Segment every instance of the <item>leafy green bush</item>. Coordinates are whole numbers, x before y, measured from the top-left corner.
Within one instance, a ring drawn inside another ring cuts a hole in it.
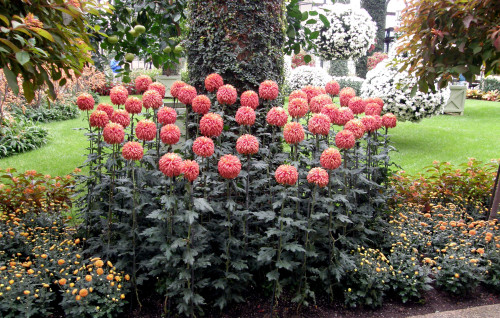
[[[36,149],[47,143],[48,131],[44,128],[35,125],[31,122],[21,118],[18,120],[14,120],[8,123],[10,125],[1,127],[0,140],[0,158],[10,156],[14,154],[28,151]]]
[[[353,88],[356,92],[356,95],[360,95],[361,91],[361,85],[363,84],[364,80],[363,78],[351,76],[345,76],[341,77],[334,77],[333,79],[337,81],[339,84],[341,89],[345,87],[349,87]]]
[[[23,109],[19,107],[15,107],[13,110],[17,118],[22,117],[29,121],[38,122],[42,122],[61,121],[71,119],[78,117],[80,113],[76,104],[77,103],[73,100],[65,104],[61,103],[55,103],[50,105],[44,105],[40,107],[36,108],[29,108]]]
[[[486,92],[493,91],[500,91],[500,76],[489,76],[484,78],[481,84],[482,91]]]
[[[346,60],[333,60],[331,61],[330,62],[330,67],[328,72],[331,76],[336,77],[344,77],[349,75],[348,65],[348,61]]]
[[[157,76],[162,74],[162,70],[160,69],[152,68],[150,69],[135,69],[131,71],[130,75],[131,83],[135,83],[135,78],[142,75],[146,75],[148,76],[155,82]]]

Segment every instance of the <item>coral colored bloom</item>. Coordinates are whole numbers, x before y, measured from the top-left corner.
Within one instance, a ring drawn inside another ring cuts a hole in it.
[[[237,98],[237,92],[235,88],[231,85],[227,84],[222,86],[217,90],[217,99],[220,104],[231,105],[232,105],[236,102]]]
[[[160,170],[165,176],[170,177],[175,177],[181,174],[182,170],[182,162],[183,164],[182,158],[178,155],[174,153],[167,153],[160,158],[159,163],[159,168]]]
[[[339,108],[334,104],[328,104],[324,106],[323,107],[321,110],[321,114],[324,114],[328,116],[330,120],[331,123],[334,123],[334,119],[339,116]]]
[[[199,166],[197,162],[192,160],[184,160],[182,163],[182,173],[184,176],[184,178],[191,182],[193,182],[199,175]]]
[[[109,123],[104,127],[103,131],[103,135],[104,141],[108,143],[109,144],[120,144],[124,139],[125,134],[124,129],[120,124],[114,123]]]
[[[312,98],[309,104],[309,107],[312,113],[320,113],[322,108],[326,105],[329,104],[333,104],[331,97],[325,94],[321,94]]]
[[[120,85],[113,87],[110,92],[110,96],[111,102],[115,105],[124,105],[128,97],[128,92],[126,88],[121,85]]]
[[[148,90],[149,85],[153,82],[151,78],[147,75],[139,75],[135,80],[135,86],[136,90],[138,93],[142,93]]]
[[[211,106],[211,102],[209,98],[205,95],[198,95],[193,99],[192,103],[192,107],[193,111],[199,114],[203,115],[209,112]]]
[[[307,94],[302,90],[296,90],[291,93],[290,92],[289,98],[289,102],[294,99],[297,98],[301,98],[307,100]]]
[[[313,183],[318,186],[321,187],[328,185],[329,179],[328,172],[325,170],[321,168],[317,167],[318,168],[312,168],[309,172],[307,176],[307,180],[309,183]]]
[[[196,88],[190,85],[186,85],[182,87],[181,87],[178,93],[177,99],[178,98],[180,102],[186,105],[191,105],[193,101],[193,100],[197,95]]]
[[[395,115],[391,113],[387,113],[382,116],[383,126],[387,128],[392,128],[396,127],[397,121],[397,119]]]
[[[256,115],[254,110],[250,107],[241,106],[237,111],[235,117],[236,122],[240,125],[250,126],[254,124],[255,123]]]
[[[305,137],[305,133],[303,128],[301,124],[297,122],[289,122],[291,123],[287,123],[284,127],[284,137],[285,141],[289,144],[297,144],[302,141],[303,141]]]
[[[85,93],[81,93],[77,98],[77,105],[80,110],[85,111],[91,110],[94,108],[95,102],[91,94]]]
[[[226,179],[232,179],[236,178],[239,174],[241,170],[241,164],[240,160],[236,156],[228,154],[223,156],[219,159],[218,166],[218,171],[221,176]]]
[[[125,109],[128,113],[133,114],[137,114],[141,113],[143,105],[141,100],[139,98],[135,97],[132,96],[127,99],[125,103]]]
[[[354,147],[356,141],[354,135],[351,131],[347,130],[342,130],[337,133],[335,137],[335,141],[336,145],[339,149],[349,149],[353,147]]]
[[[180,139],[181,132],[180,131],[179,127],[173,124],[168,124],[164,126],[163,126],[160,132],[160,137],[161,141],[165,144],[172,145],[177,143]]]
[[[366,131],[371,132],[376,131],[378,126],[377,119],[376,120],[375,116],[366,116],[362,118],[361,119],[361,120],[366,129]]]
[[[220,87],[224,85],[223,80],[223,79],[220,75],[216,73],[211,73],[213,74],[209,74],[205,79],[205,87],[207,91],[212,92],[217,91]]]
[[[332,80],[326,84],[325,89],[328,95],[334,96],[338,95],[340,90],[340,86],[338,82],[334,80]]]
[[[356,93],[354,89],[350,87],[346,87],[342,89],[339,94],[340,104],[342,106],[348,106],[349,101],[351,98],[356,96]]]
[[[213,155],[214,153],[214,144],[213,140],[207,137],[201,137],[195,138],[195,140],[192,147],[194,153],[199,156],[204,157],[209,157]]]
[[[323,94],[323,90],[319,87],[308,85],[301,89],[306,93],[307,97],[307,102],[309,103],[313,97]]]
[[[281,107],[272,107],[267,114],[266,119],[267,123],[275,126],[282,127],[287,123],[288,119],[288,115],[285,110]]]
[[[142,98],[143,104],[146,109],[153,108],[153,109],[157,109],[163,106],[163,102],[162,97],[156,90],[148,90],[143,94]]]
[[[366,104],[364,100],[362,98],[354,96],[355,97],[350,98],[348,103],[348,107],[352,110],[353,114],[362,114],[365,110]]]
[[[160,108],[157,114],[158,122],[162,124],[162,125],[173,124],[175,123],[177,118],[177,114],[176,110],[170,107],[164,107]]]
[[[337,149],[333,148],[328,148],[323,151],[323,152],[320,157],[320,163],[322,167],[326,169],[331,170],[337,169],[341,165],[342,161],[342,158],[340,153]]]
[[[147,89],[148,90],[155,90],[159,93],[162,98],[165,96],[166,92],[166,87],[162,84],[158,82],[152,82]]]
[[[220,115],[213,113],[207,113],[201,118],[200,123],[200,131],[204,136],[211,137],[215,137],[219,136],[222,132],[223,128],[223,121]]]
[[[340,126],[344,125],[349,121],[353,119],[354,119],[354,115],[352,111],[352,110],[347,107],[341,107],[336,115],[336,117],[334,117],[334,121],[333,123]]]
[[[178,96],[179,91],[183,86],[187,85],[187,84],[181,81],[175,81],[170,88],[170,95],[171,93],[172,97],[177,98]]]
[[[144,119],[138,122],[135,130],[136,134],[136,135],[139,140],[150,141],[154,139],[156,135],[156,126],[154,122],[150,120]]]
[[[347,130],[351,131],[354,135],[355,139],[359,139],[364,135],[366,127],[365,129],[365,127],[361,120],[357,119],[352,119],[344,125],[344,129]]]
[[[127,111],[122,109],[117,109],[116,111],[115,109],[110,119],[111,121],[112,122],[117,123],[125,127],[129,126],[130,122],[130,117]]]
[[[289,101],[288,108],[288,112],[292,118],[300,118],[304,116],[309,110],[309,108],[308,103],[306,99],[298,98],[294,98],[293,100]]]
[[[101,103],[97,106],[96,110],[105,111],[108,116],[108,118],[111,118],[112,114],[113,114],[114,110],[113,106],[106,103]]]
[[[308,129],[311,133],[316,134],[324,135],[324,136],[328,135],[330,128],[330,120],[328,116],[323,114],[314,114],[309,120],[308,125]]]
[[[370,97],[365,99],[366,103],[374,103],[378,104],[382,109],[384,105],[384,101],[381,98],[377,97]]]
[[[259,95],[261,99],[266,100],[274,100],[278,97],[279,93],[279,89],[278,84],[274,81],[270,80],[266,80],[260,84],[259,89]]]
[[[383,127],[383,122],[382,117],[378,115],[374,115],[373,117],[375,118],[376,122],[376,128],[377,130]]]
[[[298,173],[297,169],[293,166],[289,165],[281,165],[276,169],[275,174],[275,178],[278,183],[285,185],[291,185],[289,186],[295,185],[298,179]]]
[[[255,110],[259,105],[259,96],[255,91],[249,90],[244,92],[243,92],[240,98],[240,102],[241,106],[245,106],[250,107]]]
[[[237,140],[236,145],[236,149],[238,153],[245,155],[252,155],[257,153],[259,149],[259,142],[255,136],[248,134],[247,134],[240,136]]]
[[[108,116],[107,116],[106,112],[98,110],[95,110],[90,114],[89,121],[91,127],[94,127],[103,128],[108,124],[109,120]]]
[[[368,115],[372,116],[375,115],[380,115],[382,110],[382,108],[379,104],[375,103],[367,103],[365,109],[365,114]]]
[[[141,144],[137,142],[129,142],[125,143],[122,149],[122,155],[124,159],[129,160],[141,160],[143,156],[144,152],[143,148]]]

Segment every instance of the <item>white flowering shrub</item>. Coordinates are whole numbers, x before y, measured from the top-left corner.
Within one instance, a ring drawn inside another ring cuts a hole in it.
[[[316,86],[320,86],[324,87],[332,78],[323,68],[319,67],[304,66],[300,66],[291,70],[286,80],[288,87],[291,91],[300,89],[308,85]]]
[[[397,64],[393,65],[389,64],[391,60],[390,58],[381,62],[372,70],[367,73],[366,79],[361,88],[361,97],[380,97],[384,102],[384,112],[391,112],[395,114],[399,120],[417,122],[423,119],[442,113],[445,106],[449,98],[450,92],[448,88],[440,90],[435,93],[430,92],[424,93],[419,91],[413,96],[411,96],[411,89],[417,82],[415,77],[405,71],[399,73]]]
[[[335,77],[334,75],[333,80],[334,80],[338,82],[341,89],[345,87],[349,87],[353,88],[356,92],[356,96],[361,94],[361,87],[365,80],[365,79],[359,77],[353,76],[349,76]]]
[[[376,33],[376,25],[365,9],[356,9],[344,4],[337,3],[331,6],[327,6],[324,14],[331,26],[327,28],[321,23],[316,23],[310,27],[311,31],[319,31],[319,36],[314,41],[317,47],[317,54],[324,59],[328,60],[358,58],[365,55],[372,44],[374,44]]]

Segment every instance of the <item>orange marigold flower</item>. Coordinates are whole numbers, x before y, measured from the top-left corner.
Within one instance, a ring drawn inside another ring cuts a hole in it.
[[[64,285],[68,282],[67,281],[65,278],[61,278],[61,280],[60,278],[58,282],[59,284],[60,285]]]
[[[136,90],[139,94],[145,92],[153,81],[152,80],[148,75],[139,75],[135,80],[135,86]]]
[[[259,143],[258,139],[254,136],[249,134],[244,134],[237,139],[236,145],[236,149],[238,153],[245,155],[252,155],[257,153],[259,149]]]
[[[163,125],[173,124],[175,123],[177,118],[177,114],[176,110],[170,107],[164,107],[160,108],[157,114],[158,122],[162,124]]]
[[[104,111],[96,110],[90,114],[89,121],[91,127],[103,128],[109,123],[109,119],[107,114]]]
[[[297,169],[293,166],[289,165],[281,165],[276,169],[275,174],[275,178],[278,183],[285,185],[295,185],[298,179],[298,173]]]
[[[223,79],[220,75],[216,73],[211,73],[213,74],[209,74],[205,79],[205,87],[207,91],[212,92],[216,91],[217,90],[222,86],[224,85],[223,80]]]
[[[111,118],[112,114],[113,114],[114,110],[113,106],[106,103],[101,103],[97,106],[96,110],[103,111],[108,115],[108,118]]]
[[[141,160],[143,156],[144,152],[143,148],[141,144],[137,142],[126,142],[122,149],[122,155],[124,159],[129,160]]]
[[[309,110],[309,106],[307,101],[306,99],[298,98],[294,98],[293,100],[289,101],[288,108],[288,112],[292,118],[300,118],[304,116]]]
[[[136,135],[139,140],[150,141],[154,139],[157,131],[155,123],[152,121],[147,119],[143,119],[138,122],[135,130],[136,134]]]
[[[187,180],[191,182],[193,182],[199,175],[199,166],[197,162],[192,160],[184,160],[182,164],[182,173]]]
[[[120,124],[122,127],[126,127],[129,126],[130,122],[130,117],[127,111],[122,109],[117,109],[116,111],[115,109],[110,119],[111,121],[112,122]]]
[[[213,155],[214,151],[214,142],[209,138],[205,137],[201,136],[203,137],[198,137],[193,143],[192,149],[195,154],[202,157],[209,157]]]
[[[476,230],[470,230],[469,233],[471,235],[476,235],[477,234]]]
[[[99,259],[100,260],[96,260],[95,262],[95,266],[97,267],[101,267],[105,264],[104,263],[103,261]]]
[[[186,105],[191,105],[194,99],[197,95],[196,88],[190,85],[187,85],[187,84],[182,87],[179,90],[177,98],[178,98],[180,102]]]
[[[124,105],[128,97],[128,92],[126,88],[125,87],[121,85],[116,85],[118,86],[113,87],[110,92],[110,96],[111,102],[115,105]]]
[[[261,99],[266,100],[274,100],[278,97],[279,93],[279,89],[278,84],[274,81],[270,80],[266,80],[260,84],[259,87],[259,95]]]
[[[82,297],[86,297],[88,294],[88,290],[86,289],[82,289],[79,291],[79,295]]]
[[[201,118],[200,123],[200,131],[204,136],[211,137],[215,137],[219,136],[222,132],[223,128],[223,121],[220,115],[213,113],[207,113]]]
[[[245,126],[251,126],[255,123],[256,115],[254,110],[250,107],[242,106],[237,111],[235,117],[236,122],[240,125]]]
[[[308,125],[308,129],[311,133],[315,134],[324,135],[324,136],[328,135],[330,128],[330,120],[328,116],[323,114],[314,114],[309,120]]]
[[[322,167],[326,169],[331,170],[337,169],[341,165],[342,161],[342,158],[340,153],[337,149],[333,148],[328,148],[323,151],[323,152],[320,157],[320,163]]]
[[[297,144],[304,140],[305,136],[305,133],[303,128],[301,124],[297,122],[289,122],[291,123],[287,123],[284,127],[284,137],[285,141],[289,144]]]
[[[240,102],[241,106],[244,106],[249,107],[255,110],[259,105],[259,96],[255,91],[249,90],[242,93],[240,98]]]
[[[160,108],[163,104],[162,96],[155,90],[148,90],[143,94],[142,98],[143,106],[147,109],[151,108],[156,109]]]
[[[209,112],[211,106],[211,102],[209,98],[205,95],[198,95],[193,99],[192,103],[192,107],[193,111],[199,114],[203,115]]]
[[[483,248],[479,248],[475,251],[478,253],[482,255],[483,253],[484,255],[484,251],[485,252]]]
[[[104,272],[104,270],[100,267],[98,268],[97,268],[96,272],[98,275],[102,275]]]
[[[328,82],[325,87],[326,92],[332,96],[334,96],[338,95],[340,90],[340,86],[338,82],[334,80],[333,80],[329,82]]]
[[[179,128],[179,127],[173,124],[169,124],[164,126],[163,126],[160,132],[160,137],[161,141],[165,144],[172,145],[177,143],[180,139],[181,132]]]
[[[231,105],[232,105],[236,102],[237,98],[237,92],[235,88],[231,85],[227,84],[218,88],[217,93],[217,99],[220,104]]]
[[[95,102],[91,94],[85,93],[81,93],[77,98],[77,105],[80,110],[84,111],[88,111],[93,109],[95,104]]]
[[[323,187],[327,185],[329,180],[329,177],[327,171],[323,169],[318,167],[319,168],[312,168],[309,172],[307,176],[307,181],[310,183],[315,183],[313,184],[320,186],[318,187]]]
[[[160,170],[165,176],[170,177],[175,177],[181,174],[182,170],[182,158],[178,155],[174,153],[167,153],[160,158],[159,165]]]
[[[223,156],[219,159],[218,166],[218,171],[221,176],[226,179],[232,179],[236,178],[239,174],[241,170],[241,163],[238,157],[228,154]]]
[[[91,275],[87,275],[86,274],[85,279],[87,282],[91,282],[92,280],[92,276]]]
[[[287,123],[288,119],[288,115],[286,111],[281,107],[272,107],[267,114],[266,119],[267,123],[275,126],[282,127]]]
[[[365,110],[366,104],[364,100],[362,98],[354,96],[355,97],[350,98],[348,102],[348,106],[352,111],[355,114],[362,114]]]
[[[155,90],[159,93],[162,98],[165,96],[166,91],[166,87],[162,84],[158,82],[153,82],[148,86],[147,90]]]
[[[177,98],[180,90],[183,86],[187,85],[187,84],[181,81],[175,81],[170,88],[170,94],[175,98]]]
[[[339,149],[349,149],[353,147],[354,147],[356,141],[354,135],[351,131],[347,130],[342,130],[337,133],[335,137],[335,141],[336,145]]]
[[[59,264],[57,265],[64,265],[65,264],[65,260],[61,259],[59,259],[57,263]]]
[[[312,113],[320,113],[322,109],[325,105],[333,104],[333,102],[330,96],[326,94],[322,94],[312,98],[309,104],[309,107]]]
[[[119,124],[115,123],[109,123],[104,127],[103,132],[103,140],[109,144],[120,144],[124,139],[125,133],[123,128],[124,127]]]
[[[107,280],[109,281],[113,281],[114,277],[114,275],[112,274],[108,274],[106,277]]]

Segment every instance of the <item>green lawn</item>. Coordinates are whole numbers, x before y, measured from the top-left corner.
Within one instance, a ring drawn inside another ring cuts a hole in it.
[[[464,162],[470,157],[485,161],[495,158],[500,158],[500,103],[474,100],[467,100],[464,115],[458,116],[444,115],[424,120],[419,123],[399,122],[395,129],[390,130],[391,138],[399,152],[392,153],[392,159],[405,170],[412,173],[416,173],[436,160],[441,161],[449,161],[456,164]],[[69,121],[41,124],[49,130],[50,142],[40,149],[7,158],[0,160],[0,168],[14,167],[19,171],[34,169],[44,174],[63,175],[70,173],[84,162],[86,152],[87,142],[83,131],[73,129],[87,126],[85,115]],[[109,97],[101,97],[101,102],[110,103]]]

